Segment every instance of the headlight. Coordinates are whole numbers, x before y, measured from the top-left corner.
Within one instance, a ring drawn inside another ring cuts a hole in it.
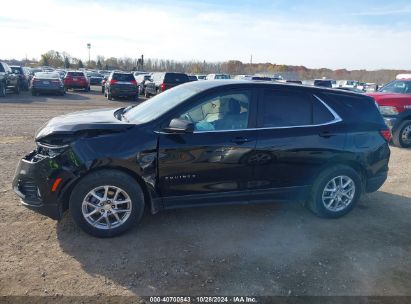
[[[380,113],[383,115],[397,115],[399,112],[396,107],[392,106],[379,106]]]
[[[51,157],[52,158],[61,154],[68,149],[69,145],[64,145],[58,146],[42,144],[43,143],[37,143],[37,153],[47,157]]]

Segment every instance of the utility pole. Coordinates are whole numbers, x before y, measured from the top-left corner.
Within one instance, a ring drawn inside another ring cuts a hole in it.
[[[253,57],[251,53],[250,60],[250,74],[252,74],[252,63]]]
[[[91,44],[89,43],[87,43],[88,53],[88,58],[89,56],[88,60],[88,64],[90,67],[90,54]]]

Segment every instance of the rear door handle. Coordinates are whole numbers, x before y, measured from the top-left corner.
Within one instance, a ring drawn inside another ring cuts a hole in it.
[[[323,131],[325,132],[320,132],[318,135],[321,137],[327,138],[332,137],[337,135],[338,134],[327,131]]]
[[[243,137],[237,137],[231,140],[234,143],[238,144],[242,144],[250,141],[250,139]]]

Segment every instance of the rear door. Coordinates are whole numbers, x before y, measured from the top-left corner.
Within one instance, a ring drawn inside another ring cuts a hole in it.
[[[256,197],[260,199],[289,199],[293,196],[304,196],[309,185],[311,185],[325,163],[343,153],[346,135],[344,125],[340,117],[322,100],[317,96],[303,90],[298,91],[294,89],[267,89],[260,90],[258,110],[258,138],[257,142],[255,164],[256,181],[254,189]]]
[[[193,121],[196,130],[192,133],[178,134],[159,133],[159,170],[160,190],[166,206],[214,204],[234,202],[248,201],[249,188],[253,178],[253,165],[248,159],[255,151],[257,131],[251,126],[255,125],[256,111],[255,96],[252,89],[226,91],[205,96],[185,107],[166,122],[166,124],[174,118],[180,118]]]

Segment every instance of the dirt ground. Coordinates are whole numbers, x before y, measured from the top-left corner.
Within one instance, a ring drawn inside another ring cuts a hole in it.
[[[64,97],[45,96],[33,97],[27,93],[0,98],[0,295],[264,295],[411,295],[411,150],[392,148],[389,178],[380,191],[363,197],[356,209],[344,218],[333,220],[319,219],[298,204],[275,204],[250,206],[234,206],[168,211],[153,216],[147,215],[141,224],[123,236],[112,239],[98,239],[85,234],[76,227],[68,213],[59,223],[24,208],[11,190],[11,182],[19,158],[34,148],[33,136],[35,131],[53,116],[84,109],[122,106],[131,102],[106,101],[96,88],[90,93],[70,92]]]

